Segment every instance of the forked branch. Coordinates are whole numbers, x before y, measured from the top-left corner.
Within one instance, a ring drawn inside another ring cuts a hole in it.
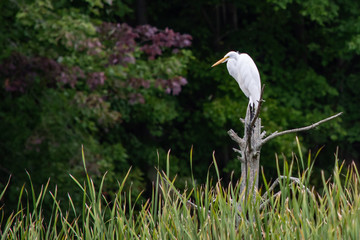
[[[228,132],[228,134],[232,140],[236,142],[236,144],[237,142],[240,147],[241,145],[241,149],[244,145],[245,147],[245,141],[240,137],[239,137],[233,129],[230,129]]]

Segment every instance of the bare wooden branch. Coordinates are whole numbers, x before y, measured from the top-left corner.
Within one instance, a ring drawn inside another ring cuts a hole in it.
[[[301,189],[306,191],[311,195],[312,193],[310,189],[309,189],[304,185],[302,183],[299,178],[293,177],[289,177],[281,175],[281,176],[278,177],[269,188],[268,191],[265,192],[262,197],[264,203],[260,204],[260,209],[261,209],[268,203],[270,199],[267,199],[267,195],[273,191],[277,185],[279,185],[281,179],[289,179],[291,182],[289,186],[295,183],[297,183],[300,187]],[[277,195],[281,194],[281,191],[280,191],[275,194],[271,196],[274,197],[278,196]]]
[[[243,163],[244,161],[244,155],[242,151],[238,149],[234,148],[233,147],[233,151],[239,154],[237,157],[239,161]]]
[[[323,123],[333,119],[341,115],[343,113],[341,112],[334,115],[322,120],[308,126],[300,128],[293,129],[287,130],[281,132],[277,132],[277,131],[273,133],[267,137],[265,138],[261,141],[261,145],[265,144],[265,143],[274,138],[278,136],[279,136],[290,133],[298,132],[302,131],[306,131],[314,128],[318,126]]]
[[[191,207],[195,209],[198,209],[198,206],[190,201],[189,199],[186,204],[187,204],[188,207]]]
[[[237,158],[241,163],[245,163],[245,160],[242,154],[241,156],[237,156]]]
[[[262,198],[265,199],[267,196],[268,192],[272,192],[277,185],[279,185],[281,179],[288,179],[292,181],[292,183],[296,183],[304,189],[310,194],[312,192],[302,184],[299,178],[293,177],[289,177],[281,175],[282,176],[279,176],[269,188],[269,190],[263,194]]]
[[[233,147],[233,151],[237,153],[242,154],[242,151],[238,149],[234,148]]]
[[[232,138],[231,139],[237,143],[238,143],[239,146],[244,146],[245,143],[243,139],[239,137],[233,129],[231,129],[228,131],[228,135]]]
[[[197,205],[189,200],[186,202],[187,207],[189,207],[195,209],[204,209],[206,208]],[[211,207],[212,203],[215,203],[216,202],[216,198],[213,198],[213,200],[210,204]],[[209,216],[211,213],[211,212],[209,209],[208,212]]]
[[[267,199],[262,203],[260,204],[259,209],[259,210],[263,209],[266,205],[271,199],[270,197],[269,199]],[[281,191],[278,192],[272,195],[272,198],[275,198],[279,195],[281,195]]]
[[[266,135],[266,131],[263,131],[260,136],[262,138],[264,138]]]

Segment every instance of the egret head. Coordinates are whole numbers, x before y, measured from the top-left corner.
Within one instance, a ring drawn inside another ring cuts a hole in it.
[[[221,59],[215,63],[210,67],[213,67],[219,65],[220,63],[224,63],[228,61],[230,59],[236,59],[239,54],[238,53],[234,51],[231,51],[229,52]]]

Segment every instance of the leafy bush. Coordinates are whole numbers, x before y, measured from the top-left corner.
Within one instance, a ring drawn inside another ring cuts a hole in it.
[[[81,166],[74,160],[79,153],[79,145],[85,144],[88,155],[88,170],[96,178],[100,178],[105,171],[109,171],[108,178],[113,184],[105,188],[109,195],[114,194],[116,179],[125,174],[129,166],[135,166],[130,177],[132,184],[132,192],[135,196],[145,188],[148,168],[156,163],[156,148],[162,149],[160,141],[166,141],[167,130],[181,113],[176,98],[187,83],[186,72],[188,62],[193,58],[191,51],[185,48],[191,45],[192,39],[190,35],[177,33],[168,28],[161,30],[149,25],[141,25],[133,28],[125,23],[114,23],[102,21],[100,15],[87,12],[100,8],[106,8],[107,1],[91,1],[75,8],[65,1],[61,3],[45,0],[36,0],[29,3],[19,3],[18,9],[9,9],[17,15],[13,23],[5,22],[13,28],[12,32],[17,34],[16,39],[5,39],[14,43],[0,57],[0,74],[2,101],[0,105],[2,122],[1,126],[0,151],[5,160],[1,162],[1,170],[13,174],[13,187],[8,198],[14,200],[14,195],[26,179],[24,168],[35,177],[33,183],[36,189],[49,177],[61,187],[61,191],[73,193],[74,185],[66,179],[69,172],[76,177],[82,176]]]

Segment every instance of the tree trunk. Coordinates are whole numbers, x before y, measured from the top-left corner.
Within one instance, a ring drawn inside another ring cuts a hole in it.
[[[238,207],[239,211],[241,211],[243,205],[248,200],[255,202],[258,188],[259,178],[259,173],[260,153],[262,145],[274,138],[285,134],[309,130],[314,128],[325,122],[340,116],[342,112],[339,113],[310,125],[305,127],[287,130],[280,132],[276,131],[268,136],[265,137],[266,133],[265,131],[261,132],[261,120],[259,116],[263,99],[262,99],[264,87],[263,85],[261,92],[259,103],[257,108],[254,112],[248,104],[245,120],[240,119],[244,124],[244,137],[240,138],[231,128],[228,132],[229,136],[239,145],[239,149],[232,149],[239,154],[238,158],[241,162],[241,167],[240,192],[241,196],[240,203]]]
[[[241,210],[241,206],[249,199],[254,202],[258,188],[259,178],[260,151],[263,144],[276,137],[286,134],[309,130],[315,128],[321,124],[337,117],[341,115],[341,112],[332,116],[305,127],[287,130],[280,132],[276,131],[268,136],[265,137],[266,133],[265,131],[261,132],[261,119],[258,117],[260,112],[262,100],[262,93],[256,113],[250,111],[250,106],[248,106],[245,120],[241,120],[244,124],[244,137],[240,138],[231,128],[228,132],[229,136],[236,142],[238,143],[239,149],[232,149],[239,154],[238,158],[241,162],[241,166],[240,193],[242,197],[240,200],[239,210]]]
[[[260,154],[261,142],[261,119],[257,118],[253,126],[251,124],[252,118],[249,116],[254,114],[250,114],[250,104],[247,109],[244,125],[244,143],[239,144],[240,150],[242,153],[242,157],[240,158],[241,164],[241,177],[240,190],[242,194],[245,190],[244,198],[248,200],[249,193],[253,193],[253,200],[255,200],[255,194],[258,188]]]

